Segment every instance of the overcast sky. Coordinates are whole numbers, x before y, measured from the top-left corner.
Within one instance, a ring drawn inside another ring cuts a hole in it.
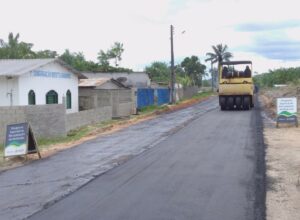
[[[100,49],[107,50],[116,41],[123,42],[125,50],[121,65],[136,70],[142,70],[147,65],[154,61],[162,61],[169,62],[170,56],[170,24],[174,24],[175,30],[174,44],[176,63],[180,62],[185,56],[198,55],[204,64],[205,53],[211,51],[211,45],[222,43],[228,45],[229,49],[234,55],[234,60],[246,59],[253,61],[255,71],[261,72],[280,67],[300,66],[300,0],[148,0],[21,0],[0,0],[1,11],[0,16],[0,38],[6,40],[9,32],[20,33],[22,41],[34,43],[34,50],[51,49],[61,53],[67,48],[74,52],[82,51],[87,59],[96,61],[97,54]]]

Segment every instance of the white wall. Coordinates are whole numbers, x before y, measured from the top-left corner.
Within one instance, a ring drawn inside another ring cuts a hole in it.
[[[19,96],[18,98],[19,93],[18,92],[18,78],[16,77],[9,79],[7,77],[1,76],[0,79],[0,106],[7,106],[14,105],[18,105],[19,101]],[[12,98],[11,96],[9,93],[12,93]]]
[[[28,94],[30,90],[34,90],[36,97],[36,105],[46,104],[46,93],[51,90],[55,90],[58,94],[58,100],[59,104],[63,103],[63,97],[66,97],[67,90],[71,90],[72,102],[72,109],[67,109],[67,113],[78,112],[78,79],[77,75],[76,75],[57,63],[54,62],[36,70],[37,71],[42,71],[62,73],[69,73],[71,76],[71,78],[57,78],[41,76],[34,76],[32,71],[19,77],[19,105],[28,105]]]

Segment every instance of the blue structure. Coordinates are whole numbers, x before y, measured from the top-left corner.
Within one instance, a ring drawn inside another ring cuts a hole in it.
[[[161,105],[169,103],[170,99],[170,90],[167,88],[160,88],[153,90],[155,89],[149,88],[140,88],[138,89],[137,90],[137,108],[140,109],[147,106],[156,105]]]
[[[148,88],[141,88],[137,89],[137,108],[140,109],[144,107],[154,105],[154,89]]]
[[[161,88],[157,89],[157,105],[159,105],[168,104],[170,101],[170,90],[167,88]]]

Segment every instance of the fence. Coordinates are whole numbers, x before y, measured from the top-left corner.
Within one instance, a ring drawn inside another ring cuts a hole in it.
[[[137,108],[140,109],[144,107],[154,105],[154,89],[148,88],[141,88],[137,89]]]
[[[66,114],[66,110],[64,104],[52,104],[50,105],[42,105],[22,106],[0,107],[0,142],[3,142],[5,138],[6,128],[7,125],[16,123],[29,122],[32,128],[34,133],[37,137],[41,137],[48,138],[55,137],[66,136],[67,132],[73,129],[86,125],[93,123],[97,123],[108,120],[112,118],[112,106],[103,107],[75,113]]]
[[[137,89],[137,108],[140,109],[147,106],[156,105],[160,105],[169,103],[170,99],[170,92],[168,88],[159,88],[155,89],[149,88],[141,88]]]
[[[155,105],[159,105],[166,104],[170,102],[170,90],[167,88],[158,88],[154,89],[150,88],[141,88],[137,89],[137,108],[140,109],[147,106]],[[196,94],[199,90],[199,88],[195,86],[190,86],[192,87],[180,88],[176,88],[176,99],[177,101],[190,98]]]
[[[110,106],[104,106],[106,107],[101,107],[99,108],[82,111],[75,113],[66,114],[66,131],[68,131],[87,125],[95,123],[98,123],[109,120],[112,118],[112,107]]]
[[[45,137],[64,136],[66,135],[65,118],[66,111],[64,105],[60,104],[56,105],[45,105],[23,106],[0,107],[0,142],[4,141],[6,128],[6,125],[16,123],[29,122],[36,136],[41,137]]]
[[[161,105],[166,104],[170,102],[170,90],[165,88],[158,88],[160,89],[156,89],[157,93],[157,105]]]

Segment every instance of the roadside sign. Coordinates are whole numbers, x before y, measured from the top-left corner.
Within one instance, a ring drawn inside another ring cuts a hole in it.
[[[38,153],[39,158],[41,158],[41,156],[37,146],[37,143],[35,139],[34,135],[30,126],[28,123],[19,123],[17,124],[13,124],[7,125],[6,133],[6,137],[4,147],[4,157],[8,157],[25,155],[29,154]]]
[[[277,128],[279,123],[295,123],[295,124],[298,128],[297,109],[297,99],[296,97],[293,97],[289,98],[277,98]]]

